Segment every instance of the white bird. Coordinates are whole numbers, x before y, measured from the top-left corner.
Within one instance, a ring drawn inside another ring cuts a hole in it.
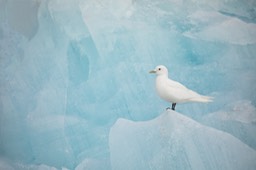
[[[153,70],[148,73],[154,73],[157,75],[156,80],[156,90],[159,96],[163,99],[167,101],[172,103],[172,110],[175,110],[176,103],[195,102],[204,102],[202,103],[212,102],[213,97],[205,96],[201,95],[196,92],[191,90],[187,88],[183,85],[178,82],[172,80],[168,78],[168,70],[165,66],[161,65],[159,65]]]

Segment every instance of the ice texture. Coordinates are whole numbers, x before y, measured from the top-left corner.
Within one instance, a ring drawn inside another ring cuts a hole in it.
[[[256,166],[256,151],[245,144],[230,134],[205,126],[185,116],[173,111],[167,111],[153,120],[142,122],[135,122],[119,118],[110,131],[109,139],[111,162],[112,168],[115,170],[124,169],[122,170],[145,169],[155,169],[159,170],[174,169],[194,170],[201,169],[214,170],[218,169],[222,170],[244,170],[242,169],[253,170]]]
[[[110,150],[109,135],[110,130],[117,120],[143,121],[148,123],[160,115],[170,104],[160,99],[156,94],[154,87],[154,76],[147,73],[157,65],[162,64],[167,66],[171,78],[202,94],[215,97],[214,102],[209,104],[192,103],[188,104],[178,104],[176,108],[178,112],[205,125],[219,130],[217,133],[227,137],[227,133],[233,136],[224,138],[233,141],[241,148],[241,153],[256,149],[255,126],[256,84],[256,23],[255,0],[217,0],[213,1],[197,0],[121,0],[15,0],[0,0],[0,169],[38,169],[43,168],[62,169],[113,169],[114,163],[119,161],[113,159],[113,144]],[[217,150],[212,156],[212,161],[219,158]],[[185,153],[194,154],[187,148],[183,148]],[[233,153],[233,144],[229,153],[227,149],[224,150],[227,154]],[[176,145],[182,147],[182,137]],[[225,166],[233,166],[229,159]],[[157,142],[157,133],[151,139]],[[198,147],[200,143],[192,143]],[[206,158],[210,155],[205,151]],[[219,143],[209,143],[217,146]],[[135,161],[132,166],[137,166]],[[198,125],[195,121],[192,125]]]
[[[202,117],[200,121],[201,122],[206,125],[211,126],[215,128],[229,133],[233,135],[245,143],[249,146],[255,149],[256,149],[256,134],[255,136],[256,128],[256,109],[252,104],[250,101],[240,101],[230,104],[225,107],[220,111],[208,114]]]

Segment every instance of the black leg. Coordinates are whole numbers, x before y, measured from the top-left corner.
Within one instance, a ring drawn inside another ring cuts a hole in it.
[[[176,103],[172,103],[172,110],[175,110]]]

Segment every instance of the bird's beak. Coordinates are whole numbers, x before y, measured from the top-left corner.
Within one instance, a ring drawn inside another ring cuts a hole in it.
[[[156,73],[156,71],[154,70],[152,70],[148,73]]]

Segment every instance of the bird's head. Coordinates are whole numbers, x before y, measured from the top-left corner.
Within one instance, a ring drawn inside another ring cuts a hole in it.
[[[168,70],[165,66],[161,65],[157,66],[154,70],[152,70],[148,73],[154,73],[158,75],[168,75]]]

